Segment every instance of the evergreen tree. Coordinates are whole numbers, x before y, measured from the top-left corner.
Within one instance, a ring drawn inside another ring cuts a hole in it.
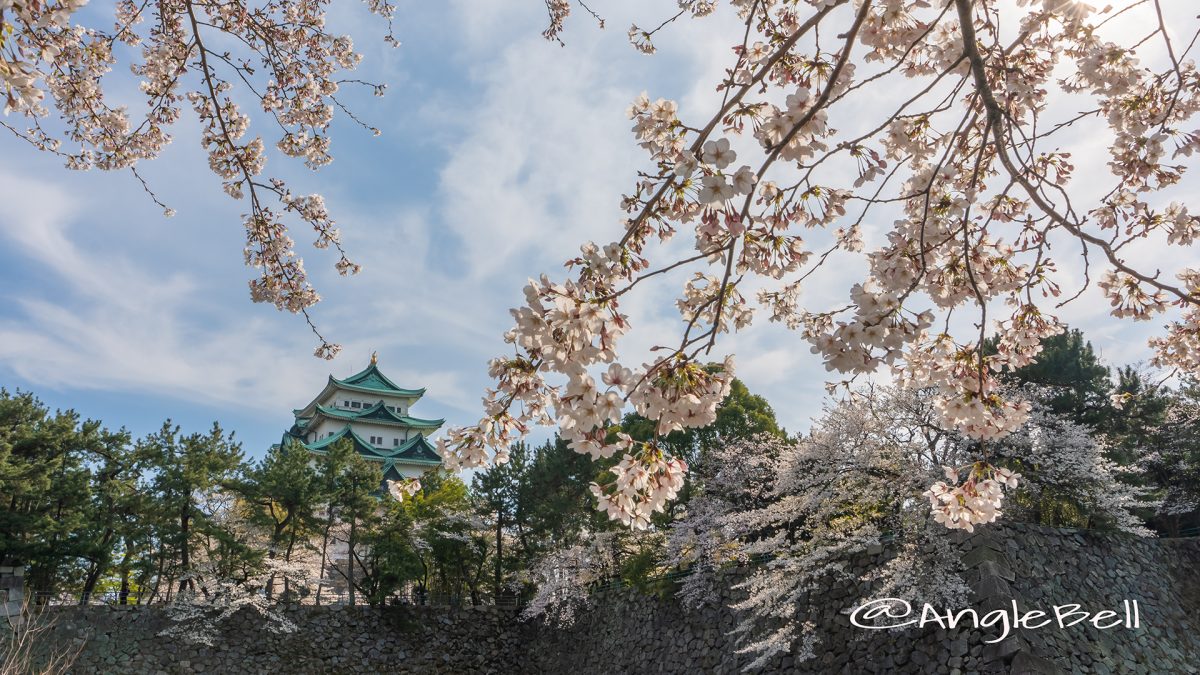
[[[378,525],[365,533],[363,538],[362,575],[357,587],[367,596],[369,604],[381,605],[393,594],[421,577],[421,563],[411,515],[401,502],[386,500],[383,507],[383,515]]]
[[[256,507],[252,515],[254,522],[266,526],[270,532],[270,557],[290,562],[297,544],[303,545],[310,534],[320,530],[319,506],[325,496],[322,490],[321,478],[309,452],[294,442],[290,442],[285,445],[272,448],[267,454],[249,473],[243,489],[246,496]],[[274,579],[268,582],[268,597],[274,593]],[[289,590],[285,579],[285,597]]]
[[[141,441],[142,449],[149,454],[154,470],[151,489],[159,515],[160,579],[165,571],[171,579],[178,580],[178,592],[201,590],[194,578],[196,557],[202,543],[209,543],[212,554],[219,557],[214,567],[220,573],[231,572],[241,565],[244,557],[250,554],[229,530],[214,518],[215,510],[205,507],[213,493],[238,487],[243,464],[241,447],[215,423],[207,434],[180,435],[180,428],[166,421],[161,429]]]
[[[321,580],[319,584],[315,600],[317,604],[321,604],[323,588],[330,571],[329,546],[333,538],[333,529],[337,522],[337,514],[340,503],[337,496],[342,487],[343,475],[356,454],[349,440],[343,438],[327,447],[326,454],[319,456],[316,463],[318,485],[325,508],[325,514],[320,524],[322,535],[320,547],[321,563],[319,576]]]
[[[596,509],[589,485],[604,473],[605,463],[616,460],[597,460],[571,450],[566,443],[557,437],[537,447],[524,488],[521,493],[525,526],[517,531],[518,539],[526,561],[532,561],[547,549],[571,544],[584,532],[596,532],[608,528],[612,523]]]
[[[125,507],[118,483],[125,479],[128,434],[108,431],[97,421],[81,422],[74,410],[51,412],[29,392],[12,394],[0,388],[0,560],[2,564],[27,567],[26,586],[43,603],[67,585],[90,591],[109,560],[117,529],[111,521]]]
[[[1038,393],[1040,401],[1053,413],[1094,429],[1102,429],[1113,411],[1110,401],[1112,386],[1109,369],[1101,363],[1090,343],[1084,339],[1082,332],[1076,329],[1070,329],[1064,332],[1041,340],[1042,350],[1033,363],[1002,375],[1006,381],[1015,385],[1032,385]],[[995,342],[986,349],[995,354]]]
[[[369,534],[377,516],[382,478],[379,468],[349,448],[349,452],[343,451],[339,459],[340,471],[333,476],[333,491],[330,495],[335,517],[348,528],[347,543],[348,560],[344,570],[338,570],[346,579],[348,586],[350,605],[356,604],[356,593],[359,589],[355,576],[368,572],[363,562],[361,546],[364,531]]]
[[[493,595],[496,599],[501,596],[506,569],[504,563],[504,539],[506,528],[515,529],[519,532],[527,529],[529,479],[531,466],[529,446],[524,443],[517,443],[510,448],[509,461],[489,468],[476,474],[472,480],[471,491],[476,501],[478,511],[493,520],[495,535],[495,548],[493,582]],[[515,569],[514,563],[510,560],[509,569]]]
[[[102,580],[110,571],[119,550],[129,542],[144,539],[147,534],[147,523],[140,515],[150,506],[140,487],[148,458],[134,447],[128,431],[111,432],[98,428],[94,433],[87,434],[86,446],[90,456],[91,470],[90,503],[84,514],[85,520],[80,536],[85,544],[81,554],[86,568],[79,597],[81,604],[86,604]],[[121,551],[121,563],[124,598],[128,597],[128,567],[133,551]]]
[[[1200,536],[1200,387],[1194,382],[1185,382],[1178,392],[1170,396],[1161,422],[1144,430],[1145,439],[1138,462],[1139,467],[1145,471],[1156,496],[1161,500],[1160,506],[1149,518],[1149,523],[1165,536]]]
[[[1135,368],[1128,366],[1119,369],[1114,395],[1120,401],[1119,405],[1113,406],[1100,425],[1100,429],[1107,436],[1110,456],[1120,464],[1127,465],[1136,462],[1141,451],[1151,443],[1155,430],[1164,422],[1175,394],[1146,381],[1146,377]]]
[[[416,547],[421,567],[421,578],[418,582],[420,591],[442,594],[457,602],[468,594],[474,604],[479,602],[481,585],[487,571],[485,567],[491,547],[487,529],[476,517],[468,488],[462,480],[446,471],[434,470],[422,476],[422,489],[403,503],[414,523]]]

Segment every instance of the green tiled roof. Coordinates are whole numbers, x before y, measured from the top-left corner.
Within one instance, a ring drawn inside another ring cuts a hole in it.
[[[330,418],[357,421],[366,421],[417,428],[438,428],[444,423],[444,419],[424,419],[400,415],[387,408],[385,401],[381,400],[367,409],[355,410],[317,405],[316,410]]]
[[[442,426],[444,419],[422,419],[399,414],[388,408],[386,397],[418,399],[425,393],[425,389],[407,389],[399,387],[380,372],[373,355],[371,364],[365,369],[344,379],[329,377],[323,391],[305,407],[294,411],[295,422],[283,436],[282,443],[297,442],[315,454],[327,454],[330,445],[344,439],[349,440],[358,454],[364,458],[381,464],[385,477],[395,480],[401,475],[398,466],[436,466],[442,463],[441,458],[422,432],[394,447],[376,447],[353,430],[352,423],[362,422],[430,432]],[[369,398],[378,398],[378,403],[362,409],[351,409],[320,405],[319,401],[328,399],[339,390],[373,394]],[[337,433],[307,444],[304,439],[312,429],[319,428],[324,419],[335,420],[345,425]]]
[[[395,447],[383,448],[373,446],[360,436],[348,425],[330,436],[311,443],[301,443],[309,450],[318,454],[327,454],[330,445],[348,436],[356,451],[366,459],[385,463],[385,469],[396,464],[424,464],[433,465],[441,463],[441,459],[431,444],[421,434]]]
[[[399,387],[380,372],[376,363],[371,363],[366,369],[344,379],[330,378],[332,382],[344,388],[362,391],[385,393],[402,396],[413,396],[418,397],[424,394],[425,389],[407,389]]]

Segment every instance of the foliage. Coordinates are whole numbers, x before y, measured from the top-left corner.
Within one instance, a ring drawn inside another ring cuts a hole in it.
[[[247,480],[240,488],[242,495],[257,507],[252,511],[251,522],[270,528],[270,557],[290,562],[297,545],[306,546],[310,537],[320,530],[321,522],[318,508],[322,501],[330,497],[321,490],[320,477],[308,451],[294,442],[283,446],[272,448],[264,459],[248,473]],[[267,589],[268,595],[273,594],[275,586],[272,582]]]
[[[1200,74],[1187,54],[1200,31],[1192,14],[1166,3],[1129,0],[1098,10],[1078,0],[1047,2],[814,0],[799,2],[729,0],[739,25],[727,24],[732,48],[710,109],[696,111],[642,93],[628,109],[636,142],[647,154],[622,200],[625,215],[609,240],[583,243],[563,279],[544,276],[530,282],[504,341],[512,347],[491,362],[485,412],[477,424],[448,430],[442,454],[466,467],[505,461],[508,447],[538,424],[553,424],[577,452],[620,459],[594,490],[598,503],[614,520],[640,528],[682,487],[684,467],[662,444],[606,434],[627,404],[655,425],[655,438],[714,423],[716,406],[730,393],[734,361],[729,354],[716,374],[701,367],[730,335],[763,317],[795,330],[843,384],[887,369],[907,388],[932,390],[939,426],[973,438],[971,469],[936,485],[935,512],[998,477],[988,460],[990,446],[1025,425],[1033,405],[1004,384],[1002,374],[1034,365],[1046,338],[1062,333],[1059,308],[1081,297],[1103,297],[1116,319],[1165,319],[1167,329],[1150,340],[1154,365],[1200,374],[1200,270],[1183,262],[1160,270],[1163,260],[1190,261],[1200,228],[1184,178],[1195,163]],[[639,330],[623,307],[677,274],[687,279],[675,297],[681,321],[677,340],[654,334],[631,342],[654,345],[648,355],[624,344]],[[866,269],[832,299],[820,280],[845,261],[864,261]],[[1108,163],[1077,176],[1073,151],[1103,147]],[[991,521],[994,511],[966,509],[943,521],[950,526]],[[649,32],[633,26],[629,35],[637,50],[654,53],[653,37],[674,19]],[[688,1],[674,18],[716,15],[717,2]],[[1076,390],[1057,404],[1083,411],[1102,402]],[[569,3],[554,2],[549,37],[559,37]],[[1097,371],[1067,374],[1079,382],[1104,385]],[[1068,335],[1065,356],[1085,350]],[[997,487],[984,502],[998,506],[1004,494]],[[867,240],[869,222],[889,223]]]
[[[421,542],[415,534],[413,518],[402,503],[391,501],[384,506],[385,511],[377,526],[369,530],[363,537],[363,548],[365,552],[360,558],[362,577],[356,581],[357,587],[365,596],[369,604],[381,605],[392,595],[403,590],[422,575],[422,561],[420,555]]]
[[[1003,380],[1016,385],[1034,385],[1033,391],[1041,393],[1037,397],[1041,404],[1057,415],[1065,415],[1077,423],[1099,429],[1115,410],[1110,404],[1112,386],[1109,369],[1103,365],[1095,353],[1090,342],[1085,341],[1081,331],[1073,329],[1041,340],[1041,350],[1032,363],[1003,374]],[[993,352],[998,346],[994,339],[988,346]]]
[[[714,417],[714,428],[659,437],[696,456],[690,499],[662,511],[642,532],[620,527],[594,508],[589,487],[618,463],[617,457],[591,458],[558,438],[536,447],[513,445],[508,462],[475,474],[470,487],[446,471],[425,474],[419,491],[399,501],[389,498],[378,469],[343,442],[316,456],[294,445],[275,448],[250,467],[233,437],[216,425],[207,433],[184,434],[171,424],[137,441],[68,412],[51,413],[29,394],[0,395],[0,534],[6,560],[28,564],[38,588],[83,595],[120,587],[121,602],[172,601],[182,628],[212,637],[222,618],[243,607],[266,612],[280,602],[329,602],[331,588],[348,589],[351,603],[527,601],[527,614],[568,622],[597,589],[616,583],[656,593],[674,589],[676,572],[684,575],[678,589],[685,603],[715,603],[729,568],[748,569],[744,647],[765,657],[777,649],[811,649],[811,630],[783,631],[804,589],[845,572],[841,562],[878,543],[898,553],[867,578],[901,598],[947,600],[962,589],[944,534],[932,527],[922,497],[936,501],[960,472],[972,477],[953,489],[974,489],[966,503],[989,511],[963,527],[1001,515],[995,492],[1007,494],[1003,512],[1019,521],[1150,534],[1144,522],[1174,537],[1200,525],[1200,396],[1193,385],[1170,390],[1139,369],[1120,368],[1110,395],[1099,375],[1108,372],[1077,334],[1048,344],[1043,363],[1063,366],[1054,382],[1018,368],[1012,380],[1034,404],[1023,426],[987,447],[987,473],[979,473],[979,442],[942,423],[935,390],[866,386],[829,409],[809,434],[791,440],[777,428],[769,405],[736,382]],[[611,434],[640,434],[647,420],[629,416]],[[1106,411],[1093,426],[1086,421],[1097,401]]]
[[[1160,500],[1160,504],[1150,521],[1163,533],[1173,536],[1200,534],[1200,392],[1193,383],[1170,401],[1161,423],[1146,430],[1146,440],[1137,462],[1147,476],[1146,484]]]
[[[256,7],[189,0],[144,4],[126,0],[114,3],[110,14],[80,11],[86,0],[39,1],[13,0],[0,13],[0,89],[5,93],[5,116],[0,125],[38,149],[61,156],[69,169],[131,170],[168,217],[175,212],[160,202],[137,170],[138,163],[157,157],[172,140],[171,130],[189,106],[200,120],[200,139],[227,195],[247,202],[245,260],[260,273],[250,284],[251,299],[308,316],[307,309],[318,301],[288,232],[287,219],[294,218],[316,231],[315,248],[337,250],[336,269],[343,275],[359,271],[342,248],[339,234],[320,194],[296,195],[280,177],[263,177],[267,156],[263,137],[246,135],[252,122],[247,110],[262,110],[262,119],[281,132],[274,146],[285,156],[300,158],[314,171],[331,162],[329,130],[336,109],[341,107],[352,121],[367,126],[345,108],[338,95],[343,84],[364,85],[381,96],[385,87],[341,76],[361,62],[349,37],[326,30],[326,3],[284,0]],[[114,72],[135,74],[145,105],[142,113],[111,100],[130,83],[114,81]],[[395,6],[388,0],[369,0],[368,8],[388,23],[387,41],[393,43],[389,25]],[[324,340],[309,321],[320,342],[316,354],[331,359],[340,348]],[[26,120],[21,124],[7,116],[15,114]]]
[[[474,605],[480,601],[489,553],[494,545],[490,529],[474,512],[467,485],[460,479],[444,471],[432,471],[423,476],[421,491],[403,504],[416,525],[415,531],[417,555],[422,572],[416,584],[421,591],[450,597],[452,601],[462,601],[465,594]]]
[[[353,451],[348,452],[342,451],[344,462],[340,467],[340,471],[333,476],[333,490],[329,495],[330,502],[338,520],[345,525],[348,559],[344,568],[335,568],[346,580],[349,592],[349,604],[356,604],[356,593],[361,590],[360,583],[356,578],[363,569],[361,542],[362,537],[379,523],[378,513],[379,505],[377,493],[381,490],[382,476],[379,469]]]
[[[156,537],[162,562],[171,561],[170,573],[179,581],[178,592],[197,592],[194,564],[203,557],[219,578],[235,578],[245,575],[257,554],[242,543],[224,520],[229,509],[234,508],[232,492],[236,489],[244,468],[241,447],[216,424],[205,434],[195,433],[184,436],[168,421],[160,430],[139,441],[140,449],[151,457],[155,470],[148,487],[157,507]]]
[[[743,647],[763,661],[782,651],[811,657],[815,633],[797,612],[807,591],[852,574],[846,562],[870,547],[885,545],[896,553],[880,566],[849,580],[857,584],[873,580],[877,597],[900,597],[937,606],[958,606],[967,592],[944,530],[933,526],[920,498],[925,486],[947,467],[959,467],[974,454],[973,441],[950,429],[939,428],[933,391],[873,388],[827,410],[810,435],[791,443],[768,437],[722,447],[705,477],[705,489],[688,504],[686,513],[671,524],[664,563],[688,570],[679,592],[684,601],[694,605],[719,602],[731,567],[749,570],[736,585],[749,594],[737,607],[746,618],[736,631],[743,635]],[[990,462],[1022,471],[1018,481],[1008,482],[1009,510],[1016,519],[1150,534],[1134,513],[1144,502],[1144,491],[1117,481],[1115,465],[1085,427],[1045,409],[1037,409],[1024,427],[994,449]]]
[[[1135,486],[1132,474],[1138,471],[1137,467],[1122,468],[1109,458],[1103,442],[1089,434],[1086,427],[1047,409],[1035,409],[1026,426],[1006,439],[996,450],[996,460],[1021,472],[1022,486],[1007,511],[1017,519],[1046,525],[1119,530],[1143,536],[1152,534],[1136,513],[1156,506],[1147,489]]]

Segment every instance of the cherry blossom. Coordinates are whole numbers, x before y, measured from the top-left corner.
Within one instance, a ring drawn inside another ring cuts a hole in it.
[[[817,630],[804,616],[806,592],[835,580],[851,591],[843,607],[871,598],[892,597],[950,606],[966,602],[970,593],[962,573],[961,553],[946,528],[969,530],[1001,517],[1004,506],[1021,521],[1057,525],[1061,510],[1045,508],[1044,503],[1071,504],[1072,524],[1119,530],[1136,536],[1153,536],[1137,514],[1158,505],[1147,490],[1118,479],[1119,473],[1140,471],[1136,465],[1119,466],[1106,457],[1105,444],[1086,428],[1038,406],[1025,425],[992,447],[989,462],[974,460],[978,441],[940,426],[935,389],[856,388],[850,398],[828,407],[808,434],[793,442],[767,436],[715,448],[713,458],[700,468],[703,489],[692,496],[682,514],[668,525],[663,567],[683,569],[677,598],[693,607],[729,602],[739,621],[733,633],[742,637],[741,650],[758,656],[759,665],[782,652],[801,660],[813,658]],[[879,556],[866,567],[845,564],[862,554]],[[1195,506],[1185,491],[1170,502],[1186,510]],[[727,591],[732,578],[745,595],[731,603]],[[1170,462],[1170,457],[1157,456],[1150,463]]]
[[[740,21],[712,110],[687,110],[678,102],[642,94],[628,108],[634,139],[647,156],[620,203],[627,215],[609,244],[585,244],[563,278],[532,281],[506,340],[513,352],[491,362],[496,385],[485,397],[486,418],[476,427],[453,430],[441,450],[453,461],[475,466],[537,424],[553,424],[580,453],[621,457],[612,482],[595,490],[600,508],[630,526],[642,526],[668,489],[647,481],[677,472],[653,447],[611,446],[605,431],[624,403],[658,423],[658,433],[706,424],[722,389],[701,376],[704,361],[721,361],[730,375],[734,361],[720,350],[725,334],[748,329],[759,317],[795,329],[831,374],[831,392],[883,372],[904,386],[930,391],[939,423],[974,440],[977,457],[959,466],[963,479],[938,482],[927,489],[930,508],[947,527],[967,529],[1000,517],[1004,496],[1021,478],[989,463],[989,449],[1024,426],[1033,414],[1030,402],[1000,386],[1000,373],[1032,363],[1043,339],[1062,331],[1059,308],[1082,297],[1104,296],[1115,319],[1167,320],[1167,330],[1151,341],[1156,364],[1200,375],[1200,272],[1147,266],[1127,252],[1147,245],[1193,251],[1200,223],[1191,213],[1183,180],[1200,145],[1200,76],[1191,57],[1198,26],[1194,20],[1166,24],[1162,0],[1098,8],[1075,0],[926,2],[922,0],[729,0]],[[678,271],[687,279],[675,298],[681,326],[677,341],[656,334],[652,360],[628,352],[623,338],[638,329],[621,310],[626,297],[670,278]],[[678,15],[653,30],[631,29],[628,37],[642,52],[653,53],[652,37],[678,18],[713,15],[717,2],[685,2]],[[865,261],[867,271],[844,293],[819,284],[823,270],[854,258]],[[1077,169],[1067,130],[1105,152],[1105,162]],[[631,370],[631,378],[600,375],[614,364]],[[1147,35],[1126,28],[1151,25]]]
[[[418,493],[421,489],[421,482],[417,479],[407,479],[398,481],[390,480],[386,481],[387,489],[388,493],[397,501],[402,501]]]
[[[1006,469],[981,464],[971,467],[967,479],[959,485],[959,469],[952,467],[943,467],[948,483],[941,481],[934,483],[924,495],[930,502],[935,521],[951,529],[963,529],[969,532],[974,530],[974,525],[993,522],[1000,516],[1004,489],[1012,489],[1018,486],[1020,475]]]
[[[561,277],[530,280],[501,354],[488,364],[492,385],[477,424],[450,429],[438,445],[449,466],[472,467],[505,460],[505,449],[539,425],[553,425],[579,453],[630,458],[596,494],[602,508],[629,525],[642,525],[683,469],[656,448],[609,442],[609,428],[628,407],[656,421],[659,433],[708,424],[734,372],[724,339],[764,318],[795,330],[831,374],[830,391],[885,372],[906,386],[933,389],[940,422],[977,440],[980,466],[962,483],[929,490],[947,523],[961,523],[963,504],[989,516],[1000,509],[987,451],[1030,419],[1030,404],[999,386],[998,374],[1036,359],[1040,340],[1061,330],[1061,305],[1100,294],[1115,319],[1163,321],[1167,328],[1150,341],[1156,365],[1200,375],[1200,271],[1171,262],[1193,259],[1200,222],[1192,213],[1186,179],[1200,147],[1200,78],[1193,59],[1198,24],[1190,15],[1175,21],[1163,0],[1127,0],[1101,8],[1076,0],[788,0],[728,0],[737,21],[711,110],[691,110],[666,97],[637,96],[627,111],[634,143],[646,153],[619,202],[625,216],[609,237],[582,246]],[[345,73],[361,61],[350,38],[325,31],[327,0],[273,0],[262,7],[169,0],[151,5],[117,1],[112,29],[77,25],[79,0],[6,0],[0,7],[6,37],[0,46],[5,128],[74,168],[131,169],[162,152],[186,107],[200,120],[200,140],[228,196],[247,202],[245,262],[260,272],[250,285],[251,299],[305,315],[317,300],[287,223],[299,221],[313,228],[316,247],[333,249],[340,274],[357,273],[320,195],[296,195],[282,180],[266,175],[269,147],[316,170],[332,161],[329,132]],[[632,353],[626,300],[679,276],[679,334],[654,336],[651,354]],[[106,99],[105,88],[120,54],[132,50],[146,113],[136,115]],[[652,55],[656,36],[677,21],[720,15],[716,0],[684,0],[668,20],[627,31],[634,48]],[[587,4],[545,0],[548,39],[559,41],[571,9]],[[820,276],[850,260],[866,264],[861,277],[832,292]],[[1077,168],[1078,137],[1104,158]],[[368,9],[390,22],[389,0],[369,0]],[[321,337],[317,355],[332,358],[338,347]],[[279,133],[268,140],[250,110]],[[1173,252],[1148,262],[1140,250]],[[249,106],[239,102],[243,84],[253,92]],[[214,45],[242,44],[229,54]]]
[[[265,176],[268,141],[259,134],[279,129],[272,147],[316,170],[332,162],[329,130],[336,109],[345,109],[338,96],[345,83],[364,84],[381,96],[385,87],[343,77],[361,61],[350,37],[326,31],[327,0],[273,0],[255,7],[241,1],[221,3],[180,0],[145,3],[123,0],[113,3],[113,23],[79,18],[85,0],[6,0],[0,3],[0,85],[6,100],[0,125],[35,148],[56,154],[72,169],[130,170],[168,217],[173,214],[138,172],[140,162],[156,158],[173,139],[170,131],[189,107],[199,120],[210,169],[221,178],[225,193],[248,204],[242,223],[246,233],[245,262],[259,273],[250,283],[250,299],[303,315],[320,342],[316,355],[331,359],[341,349],[320,335],[307,310],[320,300],[295,249],[288,222],[295,219],[315,233],[314,247],[336,251],[335,269],[344,276],[360,270],[342,248],[340,234],[320,195],[295,195],[281,179]],[[116,87],[114,69],[133,73],[145,105],[141,113],[111,102],[106,90]],[[394,7],[390,0],[367,0],[368,9],[390,25]],[[118,53],[138,54],[131,64],[118,64]],[[251,112],[257,110],[262,129],[252,129]],[[352,121],[378,133],[346,110]],[[396,45],[389,30],[384,40]],[[227,51],[232,42],[242,51]]]

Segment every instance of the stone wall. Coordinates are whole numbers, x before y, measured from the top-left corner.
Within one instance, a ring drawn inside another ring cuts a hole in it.
[[[687,610],[674,601],[622,589],[604,593],[567,629],[520,623],[512,612],[488,608],[438,609],[301,607],[288,610],[300,627],[299,633],[281,636],[266,632],[259,618],[246,612],[227,623],[217,648],[199,647],[157,635],[167,624],[159,608],[90,608],[59,610],[55,644],[88,638],[75,672],[94,673],[288,672],[545,673],[579,675],[625,673],[685,673],[689,675],[739,672],[749,661],[729,632],[737,623],[736,613],[724,607]],[[929,626],[902,632],[870,631],[851,626],[845,610],[873,597],[870,584],[834,585],[809,595],[803,614],[818,626],[816,658],[801,663],[785,655],[757,672],[834,673],[1200,673],[1200,539],[1159,540],[1083,531],[1008,525],[986,528],[958,544],[974,595],[970,605],[982,614],[993,608],[1049,609],[1055,605],[1078,603],[1088,610],[1121,609],[1123,600],[1139,601],[1141,628],[1100,630],[1087,626],[1015,630],[1005,641],[985,645],[999,630]],[[861,570],[875,565],[887,552],[875,549],[850,562]]]
[[[361,606],[295,607],[282,612],[300,626],[298,632],[281,634],[268,631],[260,615],[244,610],[224,621],[213,647],[158,635],[170,624],[161,607],[95,606],[55,610],[50,645],[71,645],[81,638],[87,640],[71,672],[168,674],[211,673],[378,673],[401,672],[426,673],[521,673],[530,628],[515,621],[514,612],[491,607],[461,608],[373,608]]]
[[[1119,534],[1010,524],[983,528],[957,544],[973,594],[970,604],[981,615],[998,608],[1011,610],[1014,599],[1022,612],[1075,603],[1093,612],[1108,609],[1123,612],[1123,600],[1138,600],[1141,628],[1098,630],[1088,625],[1013,630],[1006,640],[985,644],[1000,634],[999,628],[945,630],[935,625],[898,631],[873,631],[852,626],[846,611],[874,597],[869,584],[838,584],[810,594],[801,618],[817,625],[816,658],[801,662],[783,655],[757,672],[816,673],[943,673],[1074,673],[1119,674],[1200,673],[1200,539],[1145,539]],[[540,672],[605,673],[710,673],[739,671],[752,659],[737,652],[738,642],[729,634],[738,621],[735,613],[720,606],[686,611],[673,601],[635,595],[626,590],[595,601],[571,630],[542,632],[536,663]],[[874,567],[887,552],[874,550],[849,562],[857,572]],[[575,659],[571,653],[602,654],[601,658]],[[739,598],[726,592],[726,603]]]
[[[19,617],[22,608],[23,594],[24,569],[20,567],[0,566],[0,618]]]

